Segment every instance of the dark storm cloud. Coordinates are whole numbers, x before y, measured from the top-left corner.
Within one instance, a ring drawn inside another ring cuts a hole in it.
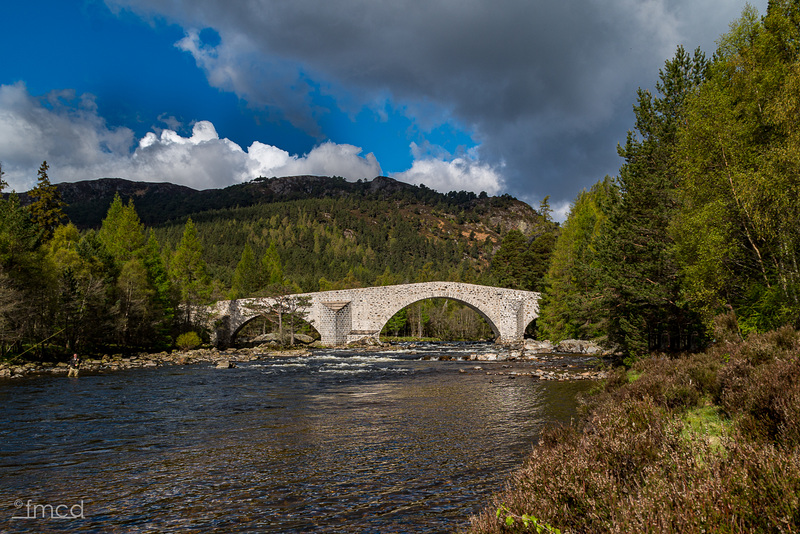
[[[581,187],[586,187],[619,167],[615,147],[632,125],[631,107],[637,86],[652,86],[660,68],[680,44],[713,52],[713,42],[744,6],[727,0],[553,0],[446,0],[377,2],[370,0],[323,2],[315,0],[227,2],[220,0],[120,0],[112,4],[127,7],[145,16],[163,16],[188,28],[214,27],[222,38],[218,47],[205,48],[199,37],[185,46],[207,72],[212,84],[238,94],[253,105],[280,106],[288,116],[304,116],[311,125],[316,112],[303,94],[309,77],[339,99],[340,104],[361,107],[389,97],[394,105],[404,106],[423,128],[452,120],[470,130],[480,146],[480,159],[501,168],[509,192],[533,200],[550,193],[554,202],[571,200]],[[270,72],[280,83],[270,83]]]

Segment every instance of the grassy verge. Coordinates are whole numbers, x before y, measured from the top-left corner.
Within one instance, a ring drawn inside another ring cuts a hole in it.
[[[636,363],[633,369],[615,371],[598,393],[584,400],[585,417],[579,424],[546,429],[524,467],[513,476],[506,491],[496,496],[484,512],[471,519],[471,532],[800,532],[800,334],[786,327],[773,333],[750,336],[745,342],[715,346],[704,353],[671,358],[658,354]]]

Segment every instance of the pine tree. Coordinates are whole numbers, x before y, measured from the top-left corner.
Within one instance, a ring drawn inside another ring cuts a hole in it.
[[[527,277],[530,267],[528,255],[528,240],[521,231],[515,229],[508,232],[502,241],[499,249],[492,259],[491,266],[491,271],[500,286],[515,289],[526,289],[527,283]]]
[[[142,261],[146,270],[148,283],[154,290],[155,327],[156,333],[154,344],[168,344],[168,336],[174,315],[174,304],[170,279],[161,256],[160,247],[153,231],[150,230],[148,239],[141,253]]]
[[[625,161],[617,178],[621,199],[613,206],[598,245],[599,259],[603,266],[602,283],[605,289],[605,305],[609,314],[609,338],[620,345],[633,358],[655,348],[678,349],[685,346],[696,320],[681,302],[678,269],[673,256],[673,242],[667,228],[677,211],[676,193],[678,182],[674,158],[678,129],[683,117],[683,104],[688,94],[703,81],[709,65],[699,49],[692,57],[680,46],[674,58],[666,62],[657,82],[658,98],[641,88],[638,92],[638,102],[634,107],[637,135],[629,131],[626,143],[617,150]]]
[[[66,205],[62,200],[59,192],[55,185],[51,184],[47,173],[49,166],[45,160],[38,169],[37,186],[28,193],[33,200],[29,207],[32,218],[40,230],[45,241],[50,239],[55,229],[66,217],[62,209]]]
[[[141,253],[146,241],[144,227],[135,209],[133,199],[129,199],[127,205],[123,204],[120,195],[116,193],[98,233],[98,237],[108,251],[113,256],[120,267]]]
[[[265,281],[267,285],[283,284],[284,280],[283,266],[274,241],[273,240],[261,260],[262,272]]]
[[[206,264],[203,258],[203,248],[198,237],[195,226],[190,217],[185,225],[183,234],[179,245],[172,257],[170,264],[170,277],[180,296],[180,301],[183,308],[185,325],[192,324],[193,314],[201,305],[205,304],[211,293],[211,283]]]
[[[251,296],[257,292],[263,284],[265,278],[269,280],[269,275],[262,276],[262,271],[256,261],[252,248],[249,243],[246,243],[240,260],[236,267],[233,277],[230,295],[230,299],[237,299]]]
[[[569,338],[588,339],[600,339],[604,338],[608,312],[601,306],[604,290],[599,281],[599,266],[596,249],[598,239],[607,217],[605,210],[617,193],[616,188],[607,176],[603,181],[596,183],[589,192],[583,191],[578,195],[562,228],[556,243],[546,278],[545,288],[540,306],[541,311],[537,326],[541,336],[556,342]]]

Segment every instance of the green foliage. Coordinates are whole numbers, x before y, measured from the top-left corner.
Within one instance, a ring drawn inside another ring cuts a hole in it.
[[[508,232],[503,239],[499,249],[492,259],[491,264],[491,272],[499,285],[503,287],[533,291],[539,291],[543,289],[543,278],[549,264],[550,256],[554,248],[557,234],[557,226],[553,224],[539,235],[531,239],[527,237],[520,231],[515,229]]]
[[[428,280],[455,280],[477,283],[491,283],[488,266],[497,236],[483,221],[466,223],[468,229],[455,225],[455,216],[444,214],[436,220],[430,211],[422,205],[419,216],[405,206],[381,200],[341,197],[277,202],[203,213],[193,218],[204,249],[209,274],[226,286],[233,286],[234,268],[241,259],[246,243],[251,247],[256,258],[261,258],[264,275],[275,282],[290,281],[306,291],[321,290],[320,281],[327,287],[365,287],[388,283],[401,283]],[[180,239],[180,224],[171,223],[155,229],[161,243],[174,248]],[[480,250],[477,240],[469,240],[470,231],[485,233],[486,249]],[[536,217],[530,208],[527,217]],[[489,205],[493,199],[487,199],[481,202]],[[488,209],[483,219],[489,219]]]
[[[38,231],[28,212],[21,207],[17,196],[13,194],[6,199],[0,199],[0,264],[8,273],[24,271],[32,260],[39,243]]]
[[[284,284],[284,275],[282,263],[276,247],[275,242],[272,242],[265,253],[261,260],[261,269],[259,277],[265,284]]]
[[[514,529],[518,521],[524,532],[525,530],[539,534],[545,533],[560,534],[561,531],[545,522],[542,522],[534,516],[527,514],[517,515],[512,513],[506,505],[501,505],[496,512],[496,517],[503,522],[504,525],[513,531],[519,529]]]
[[[28,210],[21,207],[17,196],[13,194],[6,199],[0,198],[0,352],[4,353],[12,349],[17,344],[41,331],[43,327],[41,315],[35,312],[43,305],[44,291],[49,278],[41,275],[43,264],[39,238],[40,232],[31,219]]]
[[[107,251],[114,257],[118,265],[121,266],[141,253],[146,241],[144,228],[135,209],[132,198],[127,205],[123,205],[121,198],[117,193],[110,206],[106,217],[102,222],[101,227],[97,234]]]
[[[539,210],[540,218],[528,236],[517,229],[510,230],[503,239],[499,249],[493,256],[491,260],[491,273],[496,283],[504,287],[533,291],[542,291],[544,287],[544,281],[559,232],[559,226],[551,220],[551,210],[548,196],[541,201]]]
[[[153,341],[155,345],[167,345],[174,315],[175,299],[172,287],[168,273],[160,252],[160,247],[154,233],[151,229],[146,243],[141,252],[141,259],[146,270],[148,284],[154,290],[152,306],[155,313],[153,317],[154,328]]]
[[[413,304],[399,311],[387,321],[382,330],[381,336],[400,339],[466,340],[484,340],[492,338],[493,333],[485,320],[472,309],[458,301],[447,299],[427,299]]]
[[[211,293],[211,281],[207,271],[203,247],[199,239],[196,228],[190,217],[186,222],[179,246],[172,256],[169,270],[171,281],[178,292],[181,304],[184,309],[184,324],[190,324],[193,310],[206,303]]]
[[[179,335],[175,341],[175,345],[182,350],[188,350],[193,349],[201,345],[202,341],[200,337],[197,333],[193,331],[189,331]]]
[[[796,200],[800,192],[797,170],[800,160],[800,135],[796,124],[800,108],[800,70],[797,44],[800,34],[797,24],[799,8],[796,2],[781,0],[770,3],[766,16],[760,21],[752,8],[748,8],[722,39],[709,79],[688,99],[685,128],[680,132],[680,171],[685,177],[682,189],[682,213],[673,221],[672,230],[683,269],[686,299],[703,314],[706,324],[729,306],[736,311],[742,328],[748,331],[764,331],[789,321],[796,324],[800,315],[800,272],[798,268],[800,209]]]
[[[607,313],[601,305],[604,289],[600,282],[601,266],[596,252],[597,242],[607,217],[604,208],[612,203],[618,194],[618,190],[610,178],[606,178],[594,185],[590,192],[582,191],[575,201],[557,239],[546,278],[538,326],[541,337],[557,342],[568,338],[589,339],[603,339]]]
[[[693,331],[700,328],[689,309],[681,303],[678,269],[673,252],[673,243],[668,227],[677,210],[676,198],[679,180],[675,164],[675,151],[678,127],[683,123],[685,98],[704,80],[708,64],[703,54],[697,50],[692,57],[680,46],[674,58],[666,63],[657,83],[658,97],[640,89],[634,110],[636,117],[636,134],[629,132],[625,145],[618,148],[625,161],[617,179],[620,191],[619,200],[612,205],[605,225],[597,244],[597,254],[602,267],[600,284],[604,289],[604,306],[608,312],[608,338],[631,356],[641,355],[652,349],[680,349],[688,346]]]
[[[249,243],[246,243],[240,260],[236,267],[233,277],[231,290],[229,295],[231,299],[243,298],[254,295],[263,284],[261,272]]]
[[[28,193],[33,200],[29,207],[32,218],[42,234],[44,240],[49,239],[57,226],[66,218],[63,209],[65,205],[57,188],[51,184],[47,173],[49,166],[45,160],[38,169],[37,186]]]
[[[384,327],[384,331],[391,332],[394,337],[399,336],[400,331],[405,327],[408,321],[407,313],[405,308],[398,312],[388,321]]]

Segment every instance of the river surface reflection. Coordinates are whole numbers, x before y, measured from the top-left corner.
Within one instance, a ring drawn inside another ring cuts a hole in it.
[[[0,521],[6,531],[163,532],[449,532],[463,525],[470,514],[479,511],[528,452],[544,422],[567,421],[574,415],[576,394],[592,386],[587,382],[542,382],[529,377],[488,376],[485,371],[500,368],[503,362],[480,362],[483,371],[474,370],[475,362],[420,360],[421,353],[318,351],[313,356],[241,363],[237,369],[216,369],[207,364],[123,371],[70,378],[49,375],[0,383],[0,397],[5,415],[0,434],[0,489],[6,514]],[[31,505],[81,505],[82,519],[25,518]],[[489,346],[441,345],[427,349],[430,354],[489,350]]]

